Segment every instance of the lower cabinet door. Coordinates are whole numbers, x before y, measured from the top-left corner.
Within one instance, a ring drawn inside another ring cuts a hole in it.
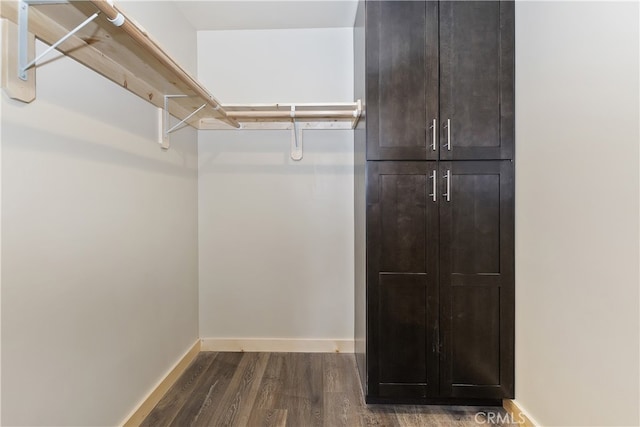
[[[439,336],[438,329],[438,193],[438,174],[436,162],[386,162],[367,162],[368,185],[367,189],[368,313],[368,396],[376,398],[390,398],[407,399],[437,396],[439,392],[438,355]]]
[[[513,165],[511,161],[440,162],[441,190],[445,196],[440,204],[440,243],[439,286],[441,351],[440,356],[440,392],[443,397],[468,398],[495,398],[513,397],[514,383],[514,195]]]

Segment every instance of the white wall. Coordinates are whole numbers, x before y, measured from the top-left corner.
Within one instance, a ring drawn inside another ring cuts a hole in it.
[[[639,211],[639,14],[637,2],[517,2],[516,7],[516,113],[517,152],[516,174],[516,281],[517,285],[516,364],[516,399],[541,425],[635,425],[639,424],[639,239],[638,231]]]
[[[289,159],[290,132],[286,131],[199,131],[200,332],[203,338],[266,338],[353,339],[353,131],[306,131],[304,138],[304,159],[298,163]],[[352,28],[332,29],[223,31],[198,33],[198,78],[224,103],[353,101],[353,73]]]
[[[195,130],[185,130],[174,134],[171,151],[163,152],[156,143],[156,108],[71,60],[66,58],[46,63],[38,69],[36,102],[27,105],[2,97],[2,407],[2,425],[117,425],[125,418],[198,338],[197,271],[197,151]],[[178,16],[170,3],[148,3],[130,8],[146,13],[142,24],[172,20],[174,34],[195,34]],[[181,37],[156,35],[173,51],[195,49],[195,44],[183,45]]]

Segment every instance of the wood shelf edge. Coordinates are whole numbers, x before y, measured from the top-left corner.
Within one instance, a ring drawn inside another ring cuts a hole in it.
[[[121,63],[118,57],[96,48],[92,40],[85,41],[79,34],[72,36],[58,47],[59,51],[159,108],[164,108],[164,96],[182,94],[195,97],[189,98],[189,102],[177,99],[170,101],[168,109],[170,114],[181,120],[185,119],[198,107],[204,104],[208,106],[186,123],[196,128],[200,119],[206,117],[214,118],[227,123],[233,127],[240,127],[239,123],[228,116],[217,100],[176,62],[143,30],[136,26],[135,21],[123,14],[126,22],[119,29],[114,26],[115,31],[123,31],[131,38],[132,42],[140,46],[163,67],[175,76],[176,81],[180,81],[183,87],[188,87],[192,93],[177,91],[167,92],[166,88],[177,87],[174,81],[168,81],[161,88],[145,80],[143,72],[134,65]],[[50,45],[67,35],[70,29],[53,19],[43,12],[45,5],[42,10],[35,6],[31,6],[29,12],[29,31],[38,39]],[[0,12],[0,16],[16,25],[18,19],[19,2],[3,0]],[[86,4],[93,4],[100,10],[111,7],[106,2],[89,0]],[[17,45],[6,46],[7,54],[18,49]],[[68,3],[65,7],[76,7]]]

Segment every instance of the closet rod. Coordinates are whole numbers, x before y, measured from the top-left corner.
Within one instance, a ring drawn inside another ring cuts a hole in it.
[[[188,73],[171,59],[150,37],[128,19],[125,18],[120,28],[139,44],[146,49],[161,63],[173,72],[180,76],[184,83],[199,96],[204,99],[207,103],[222,116],[220,120],[225,122],[236,128],[240,128],[240,124],[228,115],[217,100]],[[124,15],[110,2],[106,0],[90,0],[93,5],[104,14],[111,22],[120,21]]]
[[[302,110],[288,111],[230,111],[227,113],[229,117],[237,119],[246,118],[284,119],[299,118],[324,118],[329,119],[350,118],[352,119],[356,117],[353,111],[336,110],[320,111],[306,111]]]
[[[356,108],[359,104],[356,102],[322,102],[318,103],[253,103],[249,104],[229,103],[225,103],[223,107],[228,108],[285,108],[287,109],[292,106],[305,108],[308,107],[337,107]]]

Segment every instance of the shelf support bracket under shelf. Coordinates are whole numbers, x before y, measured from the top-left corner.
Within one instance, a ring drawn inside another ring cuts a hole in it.
[[[67,3],[66,1],[52,0],[54,1],[30,0],[20,0],[18,7],[18,77],[25,82],[28,78],[27,71],[38,63],[44,57],[98,17],[99,12],[96,12],[56,42],[51,45],[42,53],[30,62],[28,62],[29,50],[29,33],[28,29],[29,13],[29,4],[54,4]]]
[[[188,95],[164,95],[164,108],[159,110],[159,123],[160,127],[159,132],[160,136],[159,143],[163,149],[170,149],[170,134],[178,130],[187,125],[187,121],[207,106],[208,104],[206,103],[202,105],[186,117],[170,128],[170,116],[168,104],[171,98],[185,98],[190,96]]]

